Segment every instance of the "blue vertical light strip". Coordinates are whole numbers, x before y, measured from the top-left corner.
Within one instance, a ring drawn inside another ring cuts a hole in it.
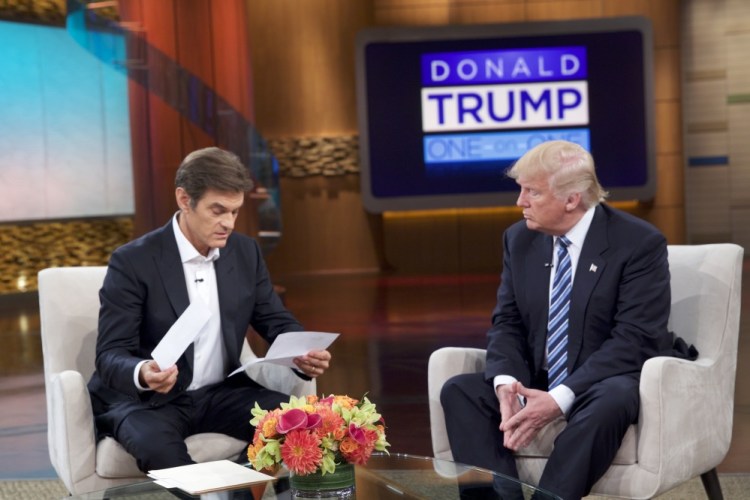
[[[259,229],[258,238],[264,254],[270,252],[276,245],[281,235],[281,223],[278,169],[274,166],[276,161],[265,140],[245,117],[208,85],[164,53],[147,43],[144,37],[125,29],[117,23],[97,15],[96,11],[89,9],[79,0],[67,0],[67,29],[71,36],[81,45],[103,62],[121,72],[153,94],[157,96],[215,140],[216,144],[238,155],[249,168],[256,184],[254,192],[257,203]],[[120,43],[114,43],[113,38],[120,39]]]

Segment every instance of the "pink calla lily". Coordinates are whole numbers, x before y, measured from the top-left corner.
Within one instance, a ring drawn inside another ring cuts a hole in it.
[[[293,430],[310,430],[319,427],[322,423],[322,418],[318,413],[307,414],[304,410],[295,408],[287,411],[280,416],[276,428],[277,432],[281,434],[286,434]]]
[[[322,416],[317,413],[307,414],[307,422],[306,429],[309,430],[317,428],[322,425]]]
[[[307,415],[305,411],[300,409],[291,409],[283,413],[279,418],[276,429],[280,434],[286,434],[291,431],[297,429],[305,429],[307,426]]]

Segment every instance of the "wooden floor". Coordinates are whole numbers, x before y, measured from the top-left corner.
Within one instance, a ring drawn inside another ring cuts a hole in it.
[[[342,336],[330,347],[334,357],[332,369],[319,380],[319,393],[346,393],[356,398],[367,392],[386,418],[388,439],[396,452],[431,455],[426,375],[427,361],[431,352],[442,346],[468,346],[483,347],[498,280],[496,275],[428,277],[387,277],[372,274],[284,278],[280,283],[286,288],[285,300],[288,306],[309,330],[340,332]],[[32,292],[26,294],[0,296],[0,470],[0,479],[56,477],[47,454],[45,409],[37,298]],[[750,338],[747,334],[750,303],[748,272],[750,261],[746,261],[743,283],[743,308],[735,404],[735,415],[732,447],[719,472],[750,472],[750,366],[740,361],[750,356]]]

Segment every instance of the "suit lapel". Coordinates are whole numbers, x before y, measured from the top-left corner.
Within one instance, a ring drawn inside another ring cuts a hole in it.
[[[189,298],[182,264],[177,244],[172,227],[172,222],[170,218],[170,222],[162,229],[162,251],[160,255],[155,257],[158,261],[156,266],[163,282],[165,291],[174,312],[178,318],[189,306]]]
[[[155,257],[158,261],[156,266],[162,280],[165,292],[175,315],[175,321],[187,309],[190,303],[183,267],[172,225],[172,219],[162,228],[161,240],[162,250],[160,255]],[[194,344],[190,343],[183,356],[189,368],[183,374],[181,370],[179,377],[186,379],[186,385],[191,382],[194,358]]]
[[[597,206],[591,225],[585,239],[578,262],[571,294],[571,302],[569,320],[568,369],[572,371],[582,346],[585,313],[592,293],[601,276],[603,275],[607,262],[602,256],[609,246],[607,235],[607,217],[601,206]]]
[[[233,250],[232,239],[230,238],[226,246],[220,250],[220,256],[215,262],[215,269],[220,311],[221,329],[227,351],[229,363],[237,363],[241,355],[237,347],[242,345],[237,343],[234,324],[234,318],[230,311],[236,311],[238,306],[238,279],[235,271],[236,259],[236,254]]]
[[[527,288],[527,300],[530,306],[530,345],[534,345],[534,352],[535,366],[542,367],[545,353],[549,302],[549,292],[550,274],[553,268],[549,265],[552,261],[552,236],[539,233],[538,237],[534,241],[526,257],[525,269],[528,277],[520,279],[526,279],[526,283],[536,284]]]

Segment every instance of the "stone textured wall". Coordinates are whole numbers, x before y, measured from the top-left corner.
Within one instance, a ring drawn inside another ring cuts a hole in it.
[[[329,137],[280,138],[267,141],[278,161],[281,176],[297,178],[317,175],[332,176],[359,173],[359,144],[357,135]]]
[[[66,4],[65,0],[0,0],[0,19],[3,20],[23,22],[29,22],[62,26],[65,24]]]
[[[48,267],[69,266],[91,266],[106,265],[113,250],[131,239],[132,231],[132,218],[123,218],[83,220],[0,225],[0,246],[3,250],[0,254],[0,294],[16,293],[37,290],[37,272]]]

